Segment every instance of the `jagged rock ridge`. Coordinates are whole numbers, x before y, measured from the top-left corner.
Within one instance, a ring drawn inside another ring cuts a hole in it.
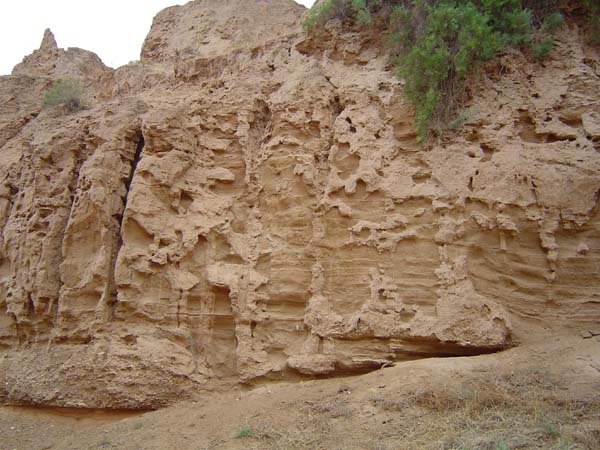
[[[320,37],[308,37],[299,25],[305,9],[289,0],[240,1],[199,0],[159,12],[144,45],[141,61],[112,71],[87,51],[58,49],[51,33],[46,32],[41,48],[15,68],[12,76],[0,78],[0,156],[4,169],[0,183],[0,393],[10,402],[84,407],[153,408],[169,402],[193,388],[215,387],[222,382],[324,376],[367,371],[395,361],[426,356],[479,354],[496,350],[562,328],[599,320],[600,214],[598,208],[600,156],[599,66],[597,53],[581,44],[575,24],[561,30],[556,50],[542,66],[513,53],[502,56],[473,90],[473,116],[462,129],[424,147],[415,142],[410,105],[402,98],[402,83],[387,70],[386,58],[371,35],[343,29],[333,21]],[[70,115],[38,108],[41,93],[56,77],[78,77],[86,88],[88,109]]]

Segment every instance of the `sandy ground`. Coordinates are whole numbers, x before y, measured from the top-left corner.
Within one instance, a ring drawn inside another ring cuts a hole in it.
[[[0,408],[0,450],[60,450],[107,449],[136,450],[282,449],[373,450],[419,449],[479,449],[483,450],[530,449],[600,449],[600,336],[587,339],[572,335],[557,336],[496,354],[472,357],[427,359],[402,363],[361,376],[294,383],[263,384],[251,387],[233,387],[227,391],[194,394],[193,398],[154,412],[83,411],[12,407]]]

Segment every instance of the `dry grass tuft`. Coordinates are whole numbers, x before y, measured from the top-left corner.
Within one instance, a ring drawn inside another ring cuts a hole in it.
[[[373,405],[385,411],[400,413],[406,423],[416,423],[415,427],[407,427],[402,434],[403,442],[411,442],[410,446],[397,448],[413,448],[437,450],[504,450],[522,448],[594,450],[596,444],[592,444],[596,431],[582,429],[582,419],[600,416],[600,399],[592,399],[586,402],[569,400],[564,394],[564,386],[546,370],[516,372],[495,378],[486,383],[480,380],[465,383],[455,389],[433,391],[413,392],[396,399],[378,398],[372,400]]]
[[[268,423],[262,423],[257,425],[255,433],[255,437],[263,441],[269,445],[269,449],[276,450],[296,450],[313,449],[318,441],[323,430],[319,430],[313,426],[305,427],[301,425],[293,428],[277,429]]]
[[[315,399],[298,400],[285,404],[285,419],[253,423],[254,442],[248,441],[247,449],[264,450],[458,450],[598,450],[597,443],[600,437],[600,395],[584,400],[574,400],[569,394],[566,383],[548,370],[516,370],[505,374],[484,375],[477,373],[465,381],[449,380],[443,385],[431,387],[431,383],[409,391],[405,389],[383,391],[375,398],[346,395],[347,390]]]

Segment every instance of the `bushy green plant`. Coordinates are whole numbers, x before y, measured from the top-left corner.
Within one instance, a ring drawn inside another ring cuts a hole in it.
[[[328,21],[334,18],[339,18],[343,19],[347,16],[349,11],[348,6],[348,2],[345,0],[325,0],[311,8],[306,18],[302,24],[308,31],[323,26]]]
[[[529,41],[529,46],[532,52],[536,57],[541,58],[547,56],[550,51],[554,46],[554,38],[549,33],[559,27],[564,21],[562,14],[556,12],[549,15],[544,19],[540,28],[531,34],[531,37]]]
[[[444,122],[449,120],[460,103],[459,99],[464,81],[477,63],[491,58],[507,45],[515,46],[526,45],[539,57],[545,56],[554,44],[553,39],[545,33],[561,24],[564,17],[558,13],[550,15],[537,32],[534,28],[534,11],[523,8],[521,0],[418,0],[405,2],[393,8],[389,18],[389,40],[396,55],[397,72],[406,82],[405,93],[415,106],[415,123],[420,141],[424,139],[434,118]]]
[[[312,8],[304,24],[309,30],[323,25],[332,18],[351,19],[356,23],[365,25],[372,22],[372,15],[384,10],[388,23],[385,39],[396,67],[397,74],[405,80],[405,94],[415,106],[415,122],[419,140],[424,140],[434,118],[447,123],[459,106],[465,80],[478,62],[490,59],[506,46],[528,47],[535,56],[542,57],[548,54],[555,43],[549,33],[563,22],[563,16],[556,11],[558,0],[327,0]],[[591,3],[599,0],[584,0]]]
[[[523,8],[521,0],[479,0],[474,3],[479,11],[486,17],[490,26],[503,42],[502,43],[515,45],[525,41],[531,30],[532,13],[530,9]],[[465,3],[465,1],[461,1],[458,3]]]
[[[240,429],[235,432],[234,437],[237,438],[242,438],[251,437],[254,435],[254,431],[252,427],[248,425],[243,425]]]
[[[554,40],[551,36],[547,36],[542,40],[532,45],[531,49],[534,55],[540,58],[545,56],[549,53],[552,48],[554,44]]]
[[[366,25],[371,23],[371,14],[366,0],[325,0],[312,8],[309,12],[307,18],[303,21],[303,25],[306,29],[311,30],[321,27],[328,21],[336,18],[341,19],[351,19],[361,25]]]
[[[457,83],[464,79],[475,61],[489,59],[501,48],[501,39],[488,22],[488,18],[471,3],[455,4],[449,2],[426,8],[428,12],[421,38],[420,36],[400,61],[398,73],[406,82],[405,93],[415,106],[415,121],[420,140],[424,137],[441,100],[450,88],[449,84]]]
[[[352,11],[355,15],[356,21],[359,25],[366,25],[371,23],[372,19],[370,11],[367,5],[366,0],[351,0],[351,7]]]
[[[75,111],[83,108],[82,98],[83,90],[78,80],[68,79],[59,79],[54,82],[50,88],[43,93],[42,104],[44,108],[63,105],[70,111]]]
[[[561,13],[557,12],[554,12],[545,18],[542,27],[544,30],[551,31],[555,29],[564,23],[564,17]]]

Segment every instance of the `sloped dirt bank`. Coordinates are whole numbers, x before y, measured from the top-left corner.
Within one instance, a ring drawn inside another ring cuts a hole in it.
[[[28,409],[3,408],[0,412],[0,429],[4,442],[0,448],[71,450],[126,449],[130,450],[273,449],[374,450],[429,449],[566,449],[597,450],[600,436],[600,339],[596,336],[586,338],[564,335],[495,354],[472,357],[436,358],[405,362],[362,376],[297,383],[273,383],[251,388],[209,393],[164,409],[135,416],[102,416],[65,419],[46,413],[35,413]]]

